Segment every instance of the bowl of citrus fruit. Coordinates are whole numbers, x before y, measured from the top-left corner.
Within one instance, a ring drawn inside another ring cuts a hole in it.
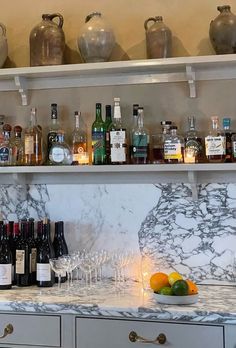
[[[152,275],[150,279],[150,286],[154,293],[154,296],[157,302],[165,304],[182,304],[184,305],[197,303],[198,299],[198,288],[196,284],[192,281],[188,279],[184,279],[182,275],[177,272],[173,272],[168,275],[168,274],[161,272],[157,272]]]

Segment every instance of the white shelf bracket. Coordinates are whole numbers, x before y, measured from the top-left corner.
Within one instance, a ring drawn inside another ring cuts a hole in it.
[[[190,65],[186,65],[186,75],[189,86],[190,94],[190,98],[196,98],[196,75],[194,70],[192,66]]]
[[[27,79],[25,77],[19,76],[15,76],[15,84],[19,91],[21,97],[22,103],[23,107],[24,106],[28,105],[28,86]]]
[[[192,197],[193,201],[197,201],[198,200],[198,196],[197,181],[197,176],[196,172],[190,171],[188,171],[188,180],[191,187],[192,195]]]
[[[12,174],[13,184],[16,185],[26,185],[26,178],[25,174],[21,173],[14,173]]]

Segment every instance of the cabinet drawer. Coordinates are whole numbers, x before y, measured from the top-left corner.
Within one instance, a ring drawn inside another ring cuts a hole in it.
[[[133,321],[127,320],[105,319],[76,318],[76,348],[132,348],[150,346],[156,347],[158,345],[152,343],[146,344],[138,342],[131,342],[129,339],[130,332],[135,331],[138,335],[150,340],[155,340],[160,333],[163,333],[166,337],[166,342],[159,346],[175,348],[200,348],[204,347],[215,348],[224,348],[224,330],[223,326],[198,325],[192,324],[151,322]]]
[[[0,314],[0,337],[4,332],[4,328],[10,323],[13,327],[13,332],[0,340],[0,344],[28,345],[43,346],[50,347],[61,347],[61,342],[60,335],[61,323],[60,316],[49,316],[13,314]]]

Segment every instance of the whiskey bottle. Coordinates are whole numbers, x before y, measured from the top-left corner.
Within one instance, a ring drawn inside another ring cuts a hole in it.
[[[10,136],[12,127],[8,124],[4,124],[3,127],[3,139],[0,144],[0,166],[6,166],[10,165]]]
[[[96,103],[96,116],[95,120],[92,125],[92,163],[95,165],[101,165],[106,164],[106,155],[105,136],[105,125],[102,119],[102,112],[101,107],[102,109],[101,103]]]
[[[32,108],[31,111],[29,125],[25,130],[24,141],[24,164],[27,165],[41,165],[43,161],[42,136],[42,130],[40,126],[38,125],[37,120],[36,112],[37,112],[36,108]]]
[[[110,163],[113,164],[126,164],[127,162],[127,132],[125,128],[124,128],[122,124],[122,120],[120,104],[120,98],[114,98],[114,111],[113,122],[110,126],[109,130],[110,144]]]
[[[195,120],[194,116],[189,116],[188,119],[189,129],[186,133],[185,140],[185,156],[184,160],[186,164],[188,161],[192,163],[204,162],[203,158],[204,156],[202,140],[195,128]]]
[[[224,134],[220,131],[219,126],[219,119],[216,115],[211,117],[212,125],[209,133],[210,134],[205,137],[205,146],[206,156],[209,162],[224,162],[226,153],[226,138]]]
[[[223,118],[223,130],[226,140],[226,152],[225,161],[226,163],[231,162],[232,162],[232,143],[231,141],[233,133],[232,134],[231,125],[231,119],[229,118]]]
[[[73,160],[72,165],[77,165],[83,163],[83,157],[84,155],[87,151],[87,139],[85,131],[82,130],[80,119],[81,117],[81,112],[75,110],[74,115],[74,120],[75,124],[74,129],[72,135],[72,148]]]
[[[65,136],[64,131],[60,130],[60,132],[58,129],[57,136],[50,147],[49,156],[49,163],[52,165],[71,165],[73,160],[72,152],[69,146],[65,141]]]
[[[58,131],[62,130],[61,129],[61,127],[58,121],[58,116],[57,105],[56,103],[52,103],[51,106],[51,121],[47,137],[47,161],[50,165],[49,155],[50,149],[53,143],[57,141],[57,137]]]
[[[152,154],[151,159],[152,163],[156,164],[160,163],[164,163],[164,143],[167,135],[170,134],[170,128],[172,124],[172,122],[170,121],[161,121],[162,133],[158,134],[153,134],[151,137],[151,146],[152,150],[151,152]]]
[[[24,153],[24,145],[23,141],[21,137],[22,131],[22,127],[20,126],[15,126],[13,130],[14,132],[14,136],[10,142],[10,164],[14,166],[21,165],[23,165]]]
[[[110,162],[110,141],[109,130],[110,126],[112,123],[111,109],[111,105],[106,105],[105,110],[106,110],[105,117],[104,127],[105,129],[105,138],[106,156],[106,164],[109,164]]]
[[[132,163],[135,164],[147,164],[148,162],[149,148],[149,135],[148,131],[144,128],[144,114],[143,107],[138,107],[138,112],[137,125],[134,129],[132,133]]]
[[[184,144],[184,139],[180,136],[177,133],[177,127],[175,126],[171,126],[170,129],[170,134],[167,134],[164,141],[164,159],[165,163],[181,163],[183,162]]]

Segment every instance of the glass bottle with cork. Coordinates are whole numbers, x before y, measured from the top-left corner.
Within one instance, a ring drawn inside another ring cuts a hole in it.
[[[24,140],[24,165],[41,165],[43,162],[43,147],[42,132],[42,128],[38,125],[37,120],[37,110],[34,106],[33,108],[31,108],[30,118],[28,127],[25,129]]]
[[[101,165],[106,164],[106,149],[105,138],[106,134],[105,125],[102,119],[102,107],[101,103],[96,103],[96,116],[95,120],[92,125],[92,164],[95,165]]]
[[[138,107],[138,112],[137,125],[134,129],[132,133],[132,163],[135,164],[147,164],[149,160],[149,132],[144,127],[144,112],[143,107]]]
[[[219,124],[219,120],[218,116],[212,116],[211,119],[212,125],[211,123],[211,128],[208,135],[205,138],[205,146],[206,156],[209,162],[216,163],[220,162],[224,162],[226,153],[226,139],[225,135],[220,129]]]
[[[74,114],[74,129],[72,135],[72,150],[73,160],[72,164],[75,165],[84,164],[85,162],[85,156],[87,156],[87,137],[85,131],[82,129],[81,124],[81,112],[79,111],[75,111]]]

